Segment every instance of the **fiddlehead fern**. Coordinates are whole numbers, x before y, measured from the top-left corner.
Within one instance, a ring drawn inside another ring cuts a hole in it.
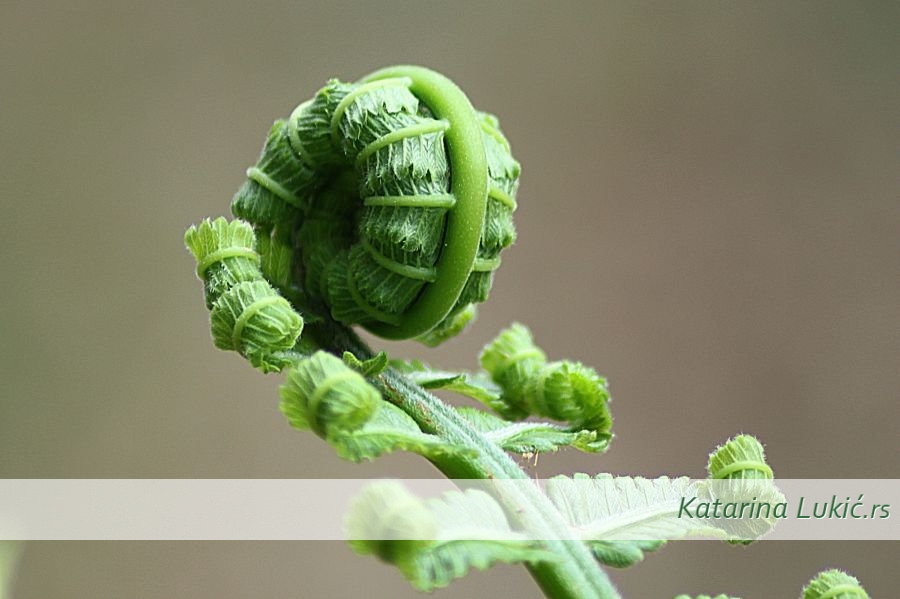
[[[738,435],[720,446],[710,455],[707,468],[710,478],[715,480],[728,479],[773,479],[773,472],[770,466],[766,463],[764,450],[762,445],[755,437],[748,435]]]
[[[301,289],[310,305],[325,305],[334,319],[347,324],[360,324],[379,335],[390,338],[422,337],[426,343],[436,344],[461,329],[471,317],[473,304],[486,300],[501,251],[516,239],[512,221],[519,170],[494,116],[476,112],[460,89],[443,76],[421,67],[397,67],[376,72],[355,85],[333,81],[271,129],[261,156],[231,204],[235,215],[254,224],[261,240],[292,238],[298,249],[294,251],[294,285]]]
[[[249,360],[253,366],[266,372],[279,371],[291,361],[283,353],[294,347],[303,328],[303,319],[266,279],[260,267],[261,259],[255,248],[255,236],[250,226],[239,221],[227,222],[223,217],[189,228],[185,235],[185,243],[198,261],[197,273],[204,281],[206,302],[211,311],[210,316],[213,339],[217,348],[237,351]]]
[[[326,352],[318,351],[311,356],[301,360],[289,371],[287,382],[281,389],[282,401],[280,407],[292,426],[301,429],[311,429],[322,437],[327,437],[335,431],[353,431],[359,429],[374,413],[381,402],[381,394],[366,381],[364,377],[350,368],[340,359]]]
[[[821,572],[803,588],[801,599],[869,599],[869,595],[854,576],[837,569],[831,569]],[[675,599],[737,599],[723,594],[712,597],[708,595],[699,595],[694,597],[679,594]]]
[[[595,431],[599,434],[607,434],[613,422],[608,407],[610,399],[605,380],[592,369],[578,362],[566,361],[547,362],[546,354],[534,343],[530,330],[523,325],[516,323],[501,333],[485,347],[480,357],[482,366],[503,391],[497,407],[502,416],[511,419],[521,419],[529,415],[538,415],[572,423],[572,427]]]
[[[869,595],[863,588],[855,577],[840,570],[832,569],[820,573],[803,588],[802,599],[869,599]]]
[[[606,382],[594,370],[574,361],[549,362],[522,325],[513,326],[484,350],[481,364],[491,377],[439,376],[419,368],[434,387],[461,389],[513,421],[538,414],[568,423],[509,423],[481,412],[453,410],[375,355],[345,325],[359,324],[386,338],[413,338],[434,345],[459,332],[473,316],[476,303],[486,300],[501,251],[514,241],[513,213],[519,168],[494,117],[476,112],[461,91],[443,76],[419,67],[396,67],[377,72],[354,84],[333,81],[271,128],[261,155],[231,204],[238,221],[210,220],[188,230],[184,240],[198,262],[216,346],[239,352],[266,373],[292,366],[282,393],[282,409],[292,426],[312,430],[332,444],[341,457],[359,462],[396,450],[412,451],[430,460],[449,476],[490,479],[528,479],[505,451],[547,451],[565,445],[604,451],[611,435]],[[593,546],[565,518],[560,507],[530,484],[501,496],[499,504],[483,493],[429,505],[427,514],[405,499],[390,495],[361,520],[366,524],[389,510],[392,517],[376,521],[388,532],[411,522],[429,532],[433,525],[477,501],[490,500],[492,532],[510,535],[512,524],[543,540],[539,548],[520,543],[488,550],[485,545],[436,542],[366,545],[364,549],[398,565],[419,588],[438,588],[469,569],[501,561],[526,563],[543,589],[554,598],[614,599],[618,594],[595,560],[629,566],[660,545],[656,540],[624,546],[597,539]],[[760,444],[740,436],[713,453],[709,466],[711,478],[771,479]],[[808,597],[855,597],[848,581],[836,580],[837,587]],[[304,322],[297,311],[304,311],[314,333],[299,341]]]

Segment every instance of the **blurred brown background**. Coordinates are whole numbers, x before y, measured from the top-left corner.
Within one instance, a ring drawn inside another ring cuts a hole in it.
[[[224,214],[272,123],[334,76],[350,80],[393,62],[425,64],[454,78],[478,107],[498,114],[523,166],[517,245],[508,252],[477,327],[440,350],[378,342],[396,356],[416,356],[449,367],[475,367],[478,349],[512,319],[528,323],[551,356],[582,359],[610,377],[618,437],[607,456],[542,456],[536,475],[581,471],[703,476],[706,456],[716,444],[743,430],[764,440],[777,475],[788,478],[899,478],[897,373],[900,344],[900,206],[897,183],[898,4],[885,2],[749,3],[268,3],[239,9],[214,3],[6,2],[0,8],[0,161],[3,209],[0,314],[0,476],[98,478],[431,477],[435,471],[417,457],[393,456],[365,466],[343,463],[318,438],[290,430],[276,408],[279,376],[264,377],[211,345],[200,286],[181,240],[185,227],[205,216]],[[394,570],[335,543],[36,543],[26,546],[14,598],[418,597]],[[744,597],[796,597],[804,581],[826,566],[848,567],[875,597],[895,596],[897,543],[770,543],[743,548],[696,542],[667,548],[632,570],[612,573],[628,598],[672,597],[679,592],[727,592]],[[505,566],[461,580],[435,597],[539,597],[523,568]]]

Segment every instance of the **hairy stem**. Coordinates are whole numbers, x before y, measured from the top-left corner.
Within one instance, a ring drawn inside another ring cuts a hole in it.
[[[535,538],[543,538],[547,549],[561,558],[557,561],[528,565],[533,576],[548,597],[555,599],[616,599],[620,596],[587,547],[572,535],[568,525],[546,496],[535,485],[505,485],[503,496],[498,498],[506,505],[508,513]],[[376,382],[385,397],[406,411],[425,432],[437,435],[452,444],[477,450],[477,458],[449,456],[432,460],[435,466],[451,479],[507,479],[528,480],[528,476],[504,451],[473,428],[455,410],[393,369],[387,369]],[[316,324],[314,333],[323,348],[336,353],[350,351],[362,360],[373,356],[371,349],[348,328],[333,322]]]

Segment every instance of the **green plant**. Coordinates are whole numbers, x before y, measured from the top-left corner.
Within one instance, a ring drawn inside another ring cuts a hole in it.
[[[438,73],[419,67],[392,67],[350,85],[334,80],[270,130],[261,156],[231,204],[236,221],[208,220],[188,230],[184,240],[197,261],[217,347],[239,352],[263,372],[289,371],[282,392],[282,410],[293,427],[312,431],[330,443],[343,458],[360,462],[396,450],[418,453],[452,479],[529,481],[508,452],[537,453],[572,447],[585,452],[605,452],[612,437],[607,382],[591,368],[573,361],[549,361],[525,326],[514,323],[482,351],[480,372],[446,372],[415,361],[392,361],[367,347],[350,328],[357,324],[387,339],[414,338],[433,346],[463,330],[487,295],[502,251],[516,239],[512,221],[519,168],[494,116],[476,111],[459,88]],[[666,543],[651,534],[672,538],[703,533],[739,543],[748,537],[715,525],[665,525],[661,516],[672,514],[675,494],[709,492],[691,480],[577,475],[552,479],[544,491],[531,484],[511,484],[450,494],[439,500],[421,501],[396,483],[373,486],[347,518],[355,549],[394,563],[417,588],[427,590],[446,585],[473,567],[485,568],[496,562],[523,562],[550,598],[619,598],[601,566],[629,567]],[[758,440],[742,434],[726,442],[709,456],[710,479],[771,480],[772,474]],[[441,388],[476,399],[493,411],[451,407],[429,392]],[[636,507],[643,516],[626,523],[637,536],[622,541],[609,533],[625,525],[614,506]]]

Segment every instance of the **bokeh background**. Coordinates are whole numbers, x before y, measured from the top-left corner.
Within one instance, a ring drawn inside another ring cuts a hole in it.
[[[278,376],[265,377],[211,345],[199,282],[181,240],[185,227],[203,217],[224,214],[247,166],[253,164],[269,126],[334,76],[350,80],[394,62],[425,64],[454,78],[479,108],[497,113],[523,167],[516,246],[509,251],[476,328],[436,351],[408,343],[377,343],[397,356],[412,356],[450,367],[474,368],[479,348],[513,319],[527,322],[550,356],[582,359],[610,377],[617,436],[608,455],[542,455],[534,475],[579,471],[703,476],[706,454],[732,434],[748,431],[764,440],[777,475],[788,478],[899,478],[897,373],[900,353],[900,205],[897,182],[898,4],[885,2],[745,3],[603,3],[273,2],[231,6],[209,2],[5,2],[0,5],[0,249],[0,477],[214,478],[436,476],[427,462],[402,454],[360,466],[342,462],[318,438],[290,430],[277,410]],[[341,543],[43,543],[25,546],[13,595],[16,599],[59,598],[417,597],[396,571],[369,558],[357,557]],[[895,596],[897,543],[761,543],[745,549],[698,541],[667,548],[632,570],[612,574],[628,598],[671,597],[680,592],[725,592],[744,597],[794,597],[816,571],[835,564],[852,570],[875,597]],[[435,597],[540,597],[523,568],[506,566],[462,579]]]

